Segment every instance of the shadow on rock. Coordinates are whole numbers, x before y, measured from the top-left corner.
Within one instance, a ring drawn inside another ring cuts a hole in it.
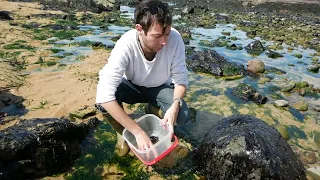
[[[294,153],[286,141],[281,136],[277,130],[258,119],[247,115],[236,115],[221,120],[209,130],[199,148],[195,152],[195,160],[197,164],[198,171],[205,175],[207,179],[306,179],[305,172],[303,165]]]
[[[51,175],[57,173],[67,170],[80,155],[80,144],[88,133],[90,128],[94,127],[99,122],[97,118],[93,118],[85,122],[78,124],[72,124],[69,120],[65,119],[48,118],[42,119],[20,119],[15,125],[0,131],[0,179],[30,179],[47,175]]]

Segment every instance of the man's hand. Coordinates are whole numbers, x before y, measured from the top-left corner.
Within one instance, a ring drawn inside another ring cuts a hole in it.
[[[145,132],[141,129],[135,134],[133,135],[135,136],[139,151],[140,150],[144,150],[150,148],[152,145],[152,143],[150,139]]]
[[[168,110],[167,110],[163,119],[161,122],[161,125],[166,129],[167,129],[167,125],[165,124],[168,124],[168,128],[169,132],[174,133],[174,124],[177,118],[179,110],[179,103],[178,101],[174,101],[174,102]]]

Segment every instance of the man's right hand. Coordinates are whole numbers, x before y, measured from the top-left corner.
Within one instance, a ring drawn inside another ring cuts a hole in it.
[[[145,132],[141,129],[140,129],[137,134],[134,134],[134,136],[135,136],[139,151],[140,150],[145,150],[151,147],[152,145],[152,143],[150,139]]]

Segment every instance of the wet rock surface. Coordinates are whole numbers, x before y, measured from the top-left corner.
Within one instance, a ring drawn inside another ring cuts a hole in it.
[[[67,170],[80,155],[80,144],[90,129],[98,124],[98,119],[94,118],[79,124],[74,124],[66,119],[61,119],[49,118],[41,119],[37,118],[28,120],[20,119],[15,125],[0,131],[0,179],[11,179],[34,178],[61,172]],[[6,117],[3,121],[8,122],[10,121],[10,117]]]
[[[296,156],[286,141],[281,136],[277,130],[258,119],[247,115],[236,115],[221,120],[209,130],[196,153],[195,160],[198,165],[198,170],[205,175],[207,179],[306,179],[305,170],[301,162]]]
[[[243,100],[248,101],[253,101],[257,103],[258,104],[265,104],[267,101],[268,100],[267,97],[264,96],[257,92],[257,90],[250,86],[244,83],[240,83],[237,87],[232,90],[232,94],[237,97],[238,97]]]
[[[226,76],[241,75],[245,74],[245,70],[243,66],[242,65],[238,65],[235,63],[226,61],[223,56],[219,55],[215,50],[205,50],[203,51],[196,51],[191,54],[187,61],[187,67],[193,70],[193,71],[206,73],[218,76]]]

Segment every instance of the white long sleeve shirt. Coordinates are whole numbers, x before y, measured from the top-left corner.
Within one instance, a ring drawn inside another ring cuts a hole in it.
[[[167,43],[160,51],[156,53],[155,57],[152,61],[148,61],[144,56],[142,50],[140,49],[136,29],[133,29],[125,33],[117,42],[113,49],[106,65],[99,71],[99,81],[97,86],[96,103],[105,103],[116,99],[115,94],[117,88],[124,78],[139,86],[150,87],[156,87],[165,84],[165,83],[170,84],[170,83],[188,85],[187,72],[188,74],[185,61],[185,46],[179,32],[172,27],[169,35]]]

